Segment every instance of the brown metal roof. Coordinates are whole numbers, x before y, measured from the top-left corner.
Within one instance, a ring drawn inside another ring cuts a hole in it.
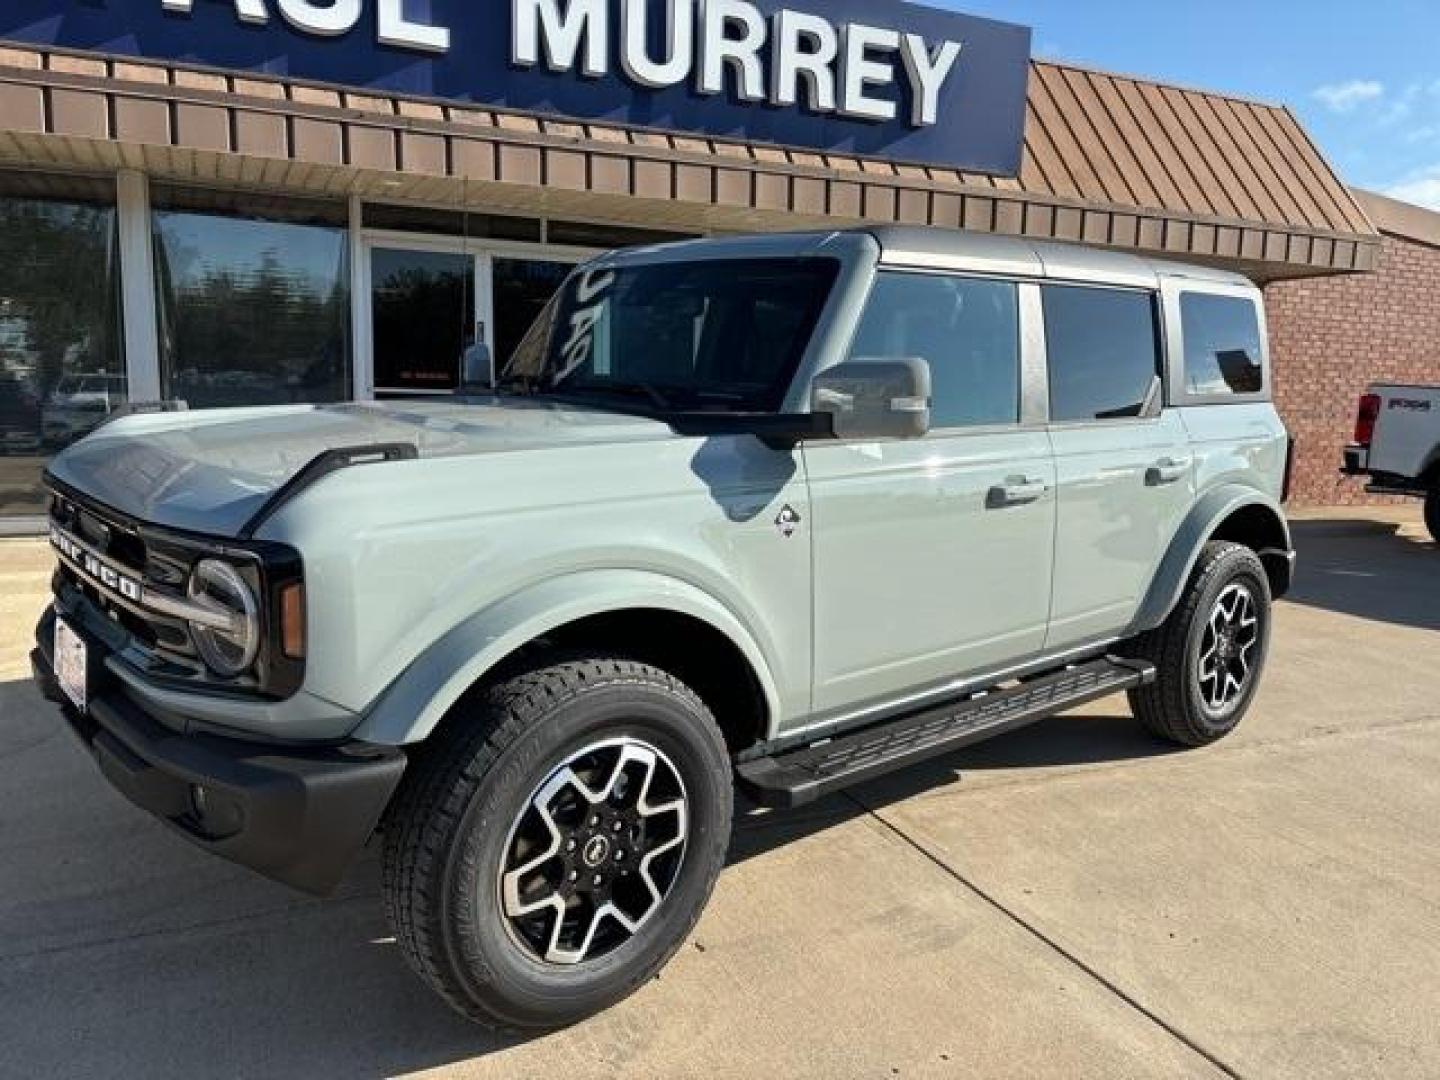
[[[1032,64],[1025,157],[1032,170],[1023,182],[1027,191],[1112,203],[1340,233],[1366,234],[1374,230],[1288,109],[1048,62]]]
[[[1380,236],[1287,109],[1048,62],[1034,62],[1020,177],[988,177],[938,168],[586,123],[232,72],[0,45],[0,161],[39,167],[136,168],[167,179],[290,190],[603,219],[676,229],[740,230],[873,222],[933,225],[1094,243],[1224,264],[1264,280],[1374,268]]]
[[[1357,201],[1381,233],[1391,235],[1435,247],[1440,247],[1440,212],[1405,202],[1378,193],[1356,188],[1351,190]]]

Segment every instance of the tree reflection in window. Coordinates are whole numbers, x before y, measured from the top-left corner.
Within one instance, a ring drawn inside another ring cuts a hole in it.
[[[190,208],[192,204],[176,198],[179,208],[157,208],[152,216],[161,334],[161,372],[166,396],[199,408],[343,400],[349,397],[349,315],[347,235],[342,224],[259,216],[242,205],[225,204],[218,213]]]
[[[39,514],[45,510],[40,477],[48,456],[91,431],[127,399],[121,350],[113,184],[108,182],[0,172],[0,516]]]

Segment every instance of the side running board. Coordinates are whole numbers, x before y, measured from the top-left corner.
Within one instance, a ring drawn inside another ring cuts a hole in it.
[[[1076,665],[1003,689],[999,689],[878,723],[810,746],[740,763],[736,774],[742,788],[764,806],[793,807],[808,803],[841,788],[891,772],[911,764],[1026,725],[1099,698],[1154,682],[1155,668],[1145,661],[1108,657]]]

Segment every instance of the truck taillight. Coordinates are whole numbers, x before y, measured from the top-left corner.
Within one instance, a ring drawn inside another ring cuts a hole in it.
[[[1381,410],[1381,396],[1368,392],[1359,399],[1354,441],[1361,446],[1369,447],[1372,443],[1376,424]]]

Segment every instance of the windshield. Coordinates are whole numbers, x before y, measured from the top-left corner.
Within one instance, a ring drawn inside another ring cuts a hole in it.
[[[714,410],[767,413],[779,408],[838,273],[839,263],[829,258],[762,258],[664,263],[626,267],[581,269],[568,280],[510,359],[500,381],[503,389],[541,394],[632,398],[657,410]]]

